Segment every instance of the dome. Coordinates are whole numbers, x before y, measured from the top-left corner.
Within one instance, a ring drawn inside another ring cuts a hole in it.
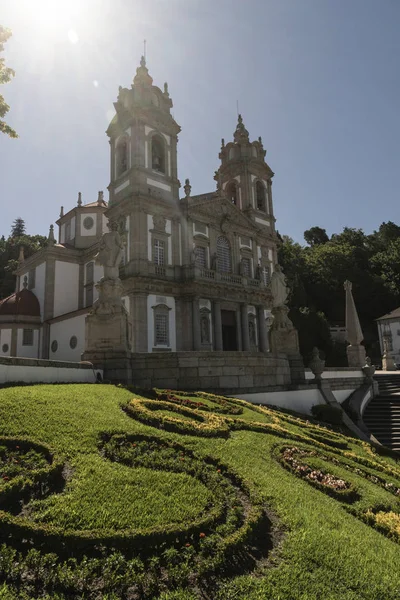
[[[38,299],[33,292],[27,289],[23,289],[18,292],[13,294],[6,298],[0,301],[0,317],[5,315],[18,316],[23,316],[40,317],[40,307]]]

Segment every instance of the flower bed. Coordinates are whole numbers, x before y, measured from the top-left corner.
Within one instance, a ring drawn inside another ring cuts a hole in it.
[[[279,454],[279,460],[283,466],[318,489],[344,502],[353,502],[359,497],[357,492],[351,484],[343,479],[332,474],[312,467],[305,462],[306,457],[317,456],[317,451],[300,448],[296,446],[290,447],[282,447]]]

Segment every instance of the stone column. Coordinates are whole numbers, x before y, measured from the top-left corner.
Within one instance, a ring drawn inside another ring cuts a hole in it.
[[[222,327],[221,314],[221,307],[220,302],[214,302],[214,329],[215,351],[222,351],[223,349]]]
[[[201,340],[200,321],[199,298],[195,297],[192,301],[192,317],[193,339],[193,350],[197,351],[201,350]]]
[[[236,319],[237,347],[238,351],[242,351],[243,348],[242,343],[241,319],[240,309],[239,307],[236,311]]]
[[[250,349],[249,325],[248,318],[248,308],[247,304],[243,304],[241,305],[242,327],[242,340],[243,350],[245,351],[249,351]]]
[[[259,305],[257,312],[258,329],[259,345],[259,350],[262,352],[268,352],[269,348],[267,330],[265,319],[264,307]]]

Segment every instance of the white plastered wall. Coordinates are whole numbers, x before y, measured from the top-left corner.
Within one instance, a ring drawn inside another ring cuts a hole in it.
[[[17,333],[17,356],[21,357],[30,358],[38,358],[39,348],[39,330],[34,328],[33,332],[33,346],[27,346],[22,344],[23,338],[23,328],[18,328]],[[28,325],[26,328],[29,329]]]
[[[10,329],[0,329],[0,356],[10,356],[11,352],[11,340],[12,330]],[[8,349],[5,353],[3,350],[3,346],[4,346],[7,345]]]
[[[79,362],[81,359],[81,355],[84,350],[85,340],[85,314],[51,324],[50,329],[50,341],[49,360],[57,360]],[[73,350],[70,346],[70,340],[74,335],[77,339],[77,346]],[[58,347],[56,352],[52,352],[51,345],[53,341],[57,341]]]
[[[71,220],[71,239],[74,239],[76,235],[76,218],[74,215]]]
[[[147,298],[148,328],[148,352],[152,352],[154,347],[154,312],[152,307],[162,304],[166,305],[169,309],[169,339],[170,345],[165,347],[160,346],[159,348],[162,349],[167,348],[174,352],[176,351],[176,325],[175,302],[175,297],[150,295]]]
[[[54,300],[54,317],[73,311],[78,309],[78,298],[79,276],[79,265],[60,261],[56,261],[55,266],[55,277]]]

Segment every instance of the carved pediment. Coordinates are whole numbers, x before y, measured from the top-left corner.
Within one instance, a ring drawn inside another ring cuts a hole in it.
[[[214,198],[205,202],[201,200],[198,204],[194,203],[189,206],[188,213],[189,217],[194,220],[207,218],[207,222],[212,223],[223,232],[228,228],[232,229],[238,228],[250,230],[253,232],[257,232],[261,229],[237,207],[224,198]]]

